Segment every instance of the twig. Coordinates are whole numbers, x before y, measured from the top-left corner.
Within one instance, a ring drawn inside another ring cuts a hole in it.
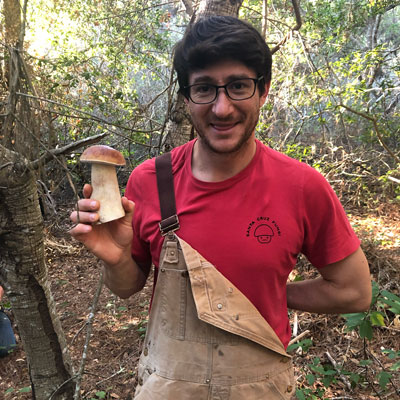
[[[347,378],[341,373],[341,368],[340,368],[335,360],[327,350],[325,353],[327,357],[337,372],[338,372],[340,380],[344,383],[348,390],[351,391],[351,384]]]
[[[101,272],[99,281],[97,289],[94,297],[93,302],[86,325],[87,325],[87,330],[86,339],[83,352],[79,370],[76,377],[76,382],[75,391],[73,399],[78,400],[80,399],[80,387],[84,371],[90,339],[91,337],[92,328],[94,317],[96,311],[99,298],[103,285],[103,272]]]
[[[295,312],[293,322],[293,329],[292,333],[295,338],[298,334],[298,316],[297,312]]]
[[[59,390],[71,381],[75,379],[76,378],[76,374],[65,381],[51,394],[47,400],[52,400],[54,396],[58,393]]]
[[[302,338],[310,333],[310,331],[308,330],[306,330],[294,338],[289,342],[289,346],[290,345],[296,342]]]
[[[7,166],[12,165],[14,164],[12,162],[8,162],[0,166],[0,170],[7,167]]]
[[[101,380],[97,382],[96,381],[96,385],[98,385],[108,380],[113,378],[113,377],[122,373],[125,371],[125,368],[121,367],[119,368],[121,369],[110,376]]]

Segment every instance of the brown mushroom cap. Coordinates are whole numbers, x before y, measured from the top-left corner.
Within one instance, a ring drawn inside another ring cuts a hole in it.
[[[79,161],[83,162],[101,164],[111,165],[122,166],[126,164],[125,160],[122,154],[118,151],[108,146],[102,145],[95,145],[86,149],[82,154]]]

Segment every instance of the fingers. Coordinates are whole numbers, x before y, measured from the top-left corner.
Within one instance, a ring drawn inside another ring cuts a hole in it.
[[[77,240],[82,241],[81,236],[83,236],[92,231],[92,225],[84,224],[80,223],[78,224],[68,231],[71,236]]]
[[[83,194],[85,198],[90,198],[90,197],[92,193],[92,186],[89,184],[85,184],[83,188]]]

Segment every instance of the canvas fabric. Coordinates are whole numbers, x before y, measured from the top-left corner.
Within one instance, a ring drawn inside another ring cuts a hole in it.
[[[274,331],[250,301],[210,263],[188,244],[171,231],[165,238],[161,253],[158,279],[153,298],[145,341],[138,368],[138,383],[135,394],[134,400],[260,400],[291,399],[294,394],[294,376],[291,358],[286,352],[282,343]]]

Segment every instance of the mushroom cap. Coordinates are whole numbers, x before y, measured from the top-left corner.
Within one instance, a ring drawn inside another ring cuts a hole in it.
[[[88,147],[82,154],[80,158],[81,162],[101,164],[111,165],[122,166],[126,164],[125,160],[122,154],[118,151],[108,146],[104,145],[93,145],[95,146]]]

